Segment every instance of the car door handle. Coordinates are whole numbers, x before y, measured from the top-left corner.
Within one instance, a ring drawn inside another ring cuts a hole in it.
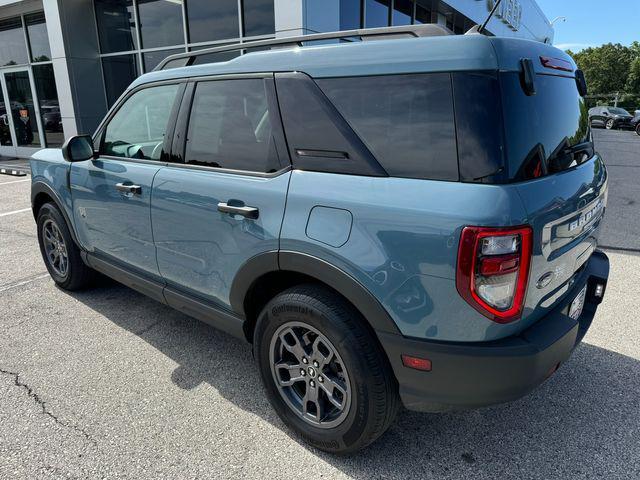
[[[141,186],[137,185],[130,185],[121,183],[117,183],[116,186],[116,190],[120,191],[120,192],[133,194],[140,195],[142,191]]]
[[[234,201],[230,204],[223,202],[218,203],[218,211],[225,213],[236,215],[241,215],[247,218],[252,219],[257,219],[259,216],[259,209],[255,207],[247,206],[242,202]]]

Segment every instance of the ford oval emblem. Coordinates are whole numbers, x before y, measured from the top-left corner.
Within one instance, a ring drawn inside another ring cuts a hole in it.
[[[537,289],[542,289],[546,287],[550,284],[554,277],[554,272],[550,271],[542,275],[538,280],[536,284]]]

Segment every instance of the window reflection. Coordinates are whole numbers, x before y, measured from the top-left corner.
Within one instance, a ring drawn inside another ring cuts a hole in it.
[[[134,9],[132,0],[95,0],[95,9],[101,53],[111,53],[121,51],[129,51],[137,48],[136,30],[135,21]]]
[[[184,36],[182,10],[182,0],[138,0],[138,11],[141,33],[142,48],[149,48],[166,46],[184,44]]]
[[[413,13],[413,0],[395,0],[392,15],[392,25],[407,25],[411,24],[411,20]]]
[[[27,70],[13,72],[5,72],[4,74],[13,124],[18,146],[36,147],[40,147],[40,140],[34,106],[33,97],[29,80],[29,75]]]
[[[172,49],[157,51],[143,53],[143,57],[144,65],[145,72],[149,72],[153,70],[160,62],[168,56],[178,53],[183,53],[186,51],[182,48],[178,49]]]
[[[46,146],[51,147],[56,147],[61,146],[64,141],[64,136],[58,98],[52,64],[41,65],[33,66],[33,74],[36,92],[38,98],[42,125],[44,132]]]
[[[31,52],[31,62],[42,62],[51,60],[51,55],[46,24],[45,19],[44,12],[40,12],[24,16]]]
[[[389,14],[390,0],[366,0],[365,9],[365,26],[368,28],[389,26]]]
[[[239,37],[238,4],[238,0],[189,0],[186,5],[188,21],[189,41],[193,43],[202,42]]]
[[[103,57],[102,62],[107,99],[108,105],[111,106],[129,85],[139,74],[137,65],[136,56],[132,54],[107,57]]]
[[[0,66],[5,66],[23,64],[28,63],[28,57],[24,34],[22,27],[22,22],[20,17],[0,20]]]
[[[243,3],[244,34],[247,36],[253,36],[269,34],[273,34],[275,30],[274,0],[244,0]]]
[[[227,61],[235,58],[240,55],[240,50],[233,50],[235,51],[222,52],[216,53],[204,54],[195,58],[193,65],[199,65],[209,63],[214,63]],[[213,47],[216,45],[209,45],[211,46],[193,47],[189,50],[196,51]]]
[[[358,29],[361,25],[361,15],[360,0],[340,0],[340,29],[343,30]]]
[[[416,0],[416,6],[415,23],[417,24],[430,23],[433,21],[431,20],[432,14],[431,7],[432,3],[431,0]]]

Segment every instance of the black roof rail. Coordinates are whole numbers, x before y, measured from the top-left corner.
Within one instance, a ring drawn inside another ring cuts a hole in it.
[[[213,47],[189,52],[175,54],[167,57],[156,66],[154,71],[193,65],[197,57],[209,54],[241,50],[258,47],[287,46],[295,46],[302,47],[304,42],[308,42],[324,40],[358,38],[363,41],[408,37],[426,37],[452,35],[450,31],[440,25],[432,24],[415,25],[348,30],[335,32],[321,33],[290,37],[285,37],[273,39],[259,40]]]

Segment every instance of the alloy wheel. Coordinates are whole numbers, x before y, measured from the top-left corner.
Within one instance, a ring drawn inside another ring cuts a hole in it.
[[[307,423],[320,428],[332,428],[338,426],[348,415],[352,397],[349,376],[342,359],[333,344],[317,329],[303,322],[289,322],[284,324],[274,333],[270,345],[270,360],[273,379],[280,394],[292,411]]]
[[[63,278],[67,276],[69,268],[69,260],[67,247],[63,236],[59,228],[53,220],[48,219],[43,223],[42,230],[42,235],[47,261],[56,274]]]

